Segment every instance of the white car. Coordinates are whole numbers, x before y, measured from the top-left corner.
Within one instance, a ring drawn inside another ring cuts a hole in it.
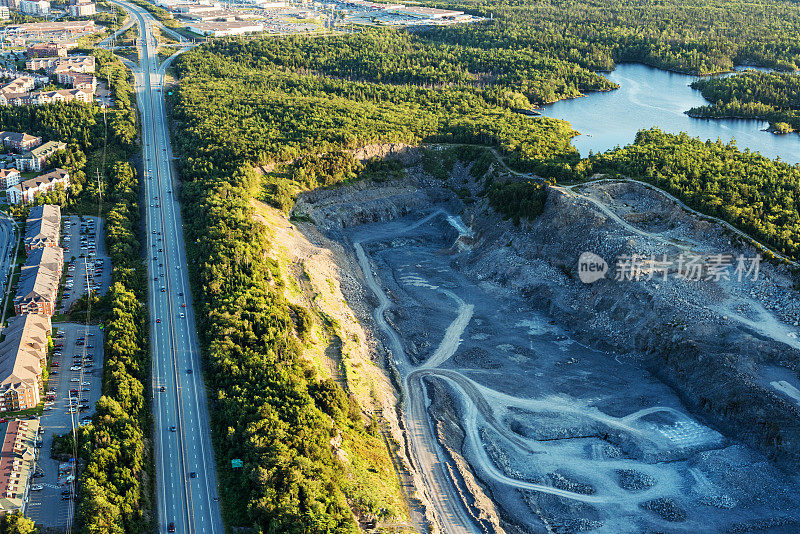
[[[75,407],[71,407],[66,410],[67,415],[68,414],[72,414],[77,413],[77,408]]]
[[[79,378],[75,377],[74,377],[69,380],[72,382],[79,382],[80,380]]]
[[[73,366],[69,369],[72,371],[77,371],[81,370],[82,367],[78,365],[77,366]]]
[[[30,486],[31,491],[42,491],[43,489],[43,485],[41,484],[34,484]]]

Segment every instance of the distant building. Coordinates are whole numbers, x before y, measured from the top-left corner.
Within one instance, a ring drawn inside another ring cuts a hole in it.
[[[2,0],[2,5],[9,8],[9,10],[12,10],[19,11],[20,7],[20,0]]]
[[[16,166],[21,172],[30,171],[41,171],[44,167],[48,159],[54,155],[57,151],[66,149],[66,144],[62,142],[50,141],[34,149],[16,157]],[[33,95],[46,95],[52,93],[61,93],[61,91],[31,93],[31,100],[33,100]],[[39,103],[48,103],[46,102],[36,102]]]
[[[7,189],[7,196],[10,203],[15,204],[28,204],[33,202],[37,196],[44,194],[55,189],[57,185],[62,185],[66,190],[69,186],[69,175],[67,171],[63,169],[55,169],[49,172],[21,182]]]
[[[10,187],[19,183],[21,179],[21,174],[15,169],[0,169],[0,189],[7,189]]]
[[[30,151],[40,146],[43,143],[41,137],[32,136],[26,133],[11,132],[5,131],[0,131],[0,141],[6,149],[21,151]]]
[[[260,32],[264,31],[264,25],[260,23],[250,22],[198,22],[187,25],[187,29],[198,35],[216,37],[235,35]]]
[[[34,468],[36,453],[36,444],[38,437],[39,424],[38,420],[12,420],[8,422],[0,424],[0,439],[2,439],[2,446],[0,450],[0,515],[22,510],[27,487]]]
[[[67,47],[60,43],[38,43],[28,46],[26,50],[26,55],[28,59],[50,57],[66,57],[67,53]]]
[[[24,242],[26,252],[29,253],[34,249],[46,247],[58,247],[60,242],[61,216],[60,206],[49,204],[35,206],[31,208],[26,222]]]
[[[20,0],[19,7],[20,11],[24,14],[36,16],[44,16],[50,14],[50,2],[47,0]]]
[[[26,23],[17,25],[11,25],[6,27],[8,35],[17,35],[24,38],[48,39],[54,41],[61,41],[67,36],[78,36],[81,34],[89,34],[98,32],[103,29],[96,25],[92,19],[87,21],[69,21]]]
[[[8,7],[4,6],[0,6],[0,20],[9,20],[10,18],[10,11]]]
[[[94,3],[86,1],[80,1],[78,2],[71,3],[68,7],[69,14],[74,17],[80,17],[91,16],[96,14],[96,6]]]
[[[388,10],[390,12],[414,18],[423,19],[436,19],[453,18],[464,15],[463,11],[448,10],[419,6],[405,6]]]

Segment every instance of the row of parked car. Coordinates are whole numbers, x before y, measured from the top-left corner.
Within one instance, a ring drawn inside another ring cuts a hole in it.
[[[94,363],[94,355],[90,350],[94,348],[93,341],[94,333],[91,332],[78,337],[75,342],[75,347],[70,371],[79,374],[70,378],[71,382],[79,383],[70,392],[67,409],[67,413],[75,413],[90,409],[88,398],[83,398],[82,392],[87,393],[91,391],[91,382],[83,381],[80,373],[85,370],[92,370]],[[55,347],[51,364],[51,375],[58,375],[64,347],[64,332],[60,331],[56,334]],[[52,386],[47,392],[44,406],[44,410],[52,410],[56,399],[57,390]]]

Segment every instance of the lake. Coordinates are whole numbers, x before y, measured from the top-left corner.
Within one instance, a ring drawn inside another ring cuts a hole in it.
[[[573,139],[573,144],[584,157],[590,152],[600,152],[632,143],[638,130],[655,127],[671,133],[687,132],[690,136],[714,140],[718,138],[726,142],[735,139],[738,147],[757,151],[770,158],[780,157],[784,162],[800,163],[800,138],[799,134],[777,135],[764,131],[769,123],[752,120],[714,120],[689,118],[684,112],[691,108],[708,104],[699,92],[688,86],[698,77],[664,71],[639,64],[622,64],[606,76],[621,87],[615,91],[591,93],[585,97],[562,101],[546,106],[541,110],[543,115],[568,121],[581,135]]]

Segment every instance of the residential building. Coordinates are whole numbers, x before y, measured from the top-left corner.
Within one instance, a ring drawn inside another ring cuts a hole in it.
[[[31,208],[26,222],[24,242],[25,248],[28,253],[37,248],[52,247],[58,247],[60,242],[61,216],[60,206],[51,204],[38,205]]]
[[[93,73],[95,70],[95,58],[92,56],[82,56],[54,57],[42,57],[27,59],[26,64],[26,70],[35,70],[44,69],[49,75],[61,71],[72,71],[86,73]]]
[[[0,424],[0,435],[2,439],[2,446],[0,450],[0,515],[23,510],[25,493],[35,465],[36,448],[39,432],[39,420],[12,420],[5,423]]]
[[[67,47],[60,43],[51,42],[49,43],[38,43],[28,46],[26,51],[26,55],[28,59],[48,57],[66,57],[67,53]]]
[[[96,6],[94,3],[86,1],[78,1],[70,4],[68,8],[69,14],[74,17],[80,17],[91,16],[96,14]]]
[[[20,316],[9,318],[8,326],[4,331],[5,338],[0,344],[0,359],[5,355],[25,353],[37,358],[42,368],[46,368],[47,350],[52,327],[50,317],[36,314],[25,314]],[[37,249],[41,251],[55,252],[52,249]]]
[[[16,166],[21,172],[32,171],[41,171],[44,167],[48,159],[54,155],[57,151],[66,149],[66,144],[62,142],[50,141],[40,146],[17,157],[16,158]],[[35,102],[34,95],[48,95],[52,92],[41,92],[39,93],[31,93],[31,102]],[[40,100],[36,103],[47,103]],[[54,93],[59,93],[62,91],[55,91]],[[79,90],[69,90],[73,92]]]
[[[25,105],[29,103],[30,97],[30,93],[4,93],[0,92],[0,105],[7,105],[14,106]]]
[[[18,151],[30,151],[42,145],[42,138],[24,133],[5,131],[0,131],[0,140],[5,148]]]
[[[12,186],[18,184],[21,180],[21,174],[15,169],[0,169],[0,189],[7,189]]]
[[[10,82],[0,87],[0,92],[7,93],[20,93],[27,92],[33,89],[35,85],[35,81],[33,77],[27,76],[20,76],[14,79]]]
[[[50,2],[47,0],[20,0],[19,10],[24,14],[36,16],[44,16],[50,14]]]
[[[63,169],[57,168],[31,179],[21,181],[21,182],[7,189],[7,193],[8,201],[13,204],[28,204],[34,201],[35,197],[53,190],[59,185],[62,185],[64,189],[68,189],[69,185],[69,175],[67,171]]]
[[[9,10],[12,10],[19,11],[20,7],[20,0],[2,0],[2,5],[9,8]]]
[[[0,20],[9,20],[10,18],[10,11],[8,7],[4,6],[0,6]]]
[[[63,102],[65,103],[75,101],[79,101],[90,104],[93,100],[93,93],[87,90],[77,88],[75,89],[65,89],[53,91],[45,91],[28,93],[24,94],[21,98],[17,96],[18,94],[11,95],[6,99],[15,106],[18,98],[22,103],[21,105],[39,105]],[[0,98],[0,104],[2,104],[2,98]]]
[[[58,288],[61,273],[54,269],[56,263],[49,261],[45,263],[33,263],[31,256],[34,260],[41,259],[42,256],[32,254],[22,268],[14,303],[14,307],[16,315],[31,314],[37,314],[52,317],[55,311]],[[38,249],[39,250],[52,251],[63,256],[63,251],[59,248]]]

